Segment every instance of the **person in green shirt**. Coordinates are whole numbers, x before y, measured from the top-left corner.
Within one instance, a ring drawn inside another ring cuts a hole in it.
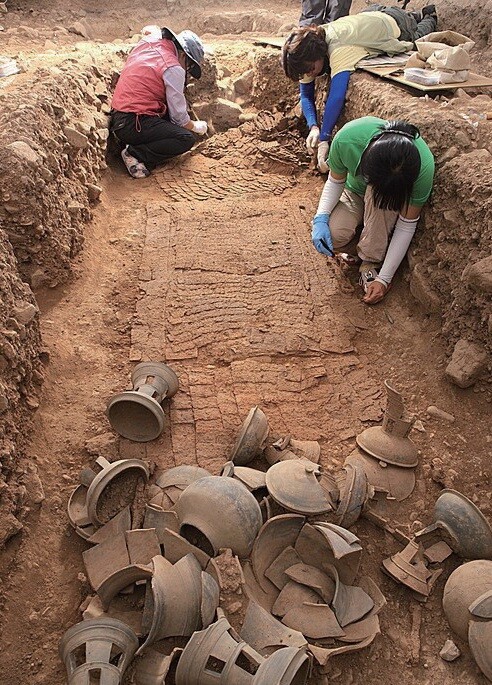
[[[422,208],[431,194],[434,175],[434,157],[416,127],[405,121],[387,121],[376,117],[366,116],[352,121],[343,126],[334,137],[328,158],[329,174],[320,198],[317,211],[312,223],[312,243],[319,252],[330,257],[341,251],[355,237],[357,227],[362,223],[363,228],[358,241],[356,257],[342,252],[341,258],[348,262],[359,265],[360,282],[365,292],[363,302],[374,305],[386,295],[394,275],[405,255],[415,232]]]

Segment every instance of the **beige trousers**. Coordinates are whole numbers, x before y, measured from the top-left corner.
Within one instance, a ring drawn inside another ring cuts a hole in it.
[[[345,188],[339,201],[330,215],[329,224],[335,251],[339,251],[349,243],[355,236],[357,227],[362,223],[363,229],[357,247],[358,256],[363,260],[373,262],[382,262],[386,253],[390,236],[394,228],[398,216],[398,212],[387,210],[382,210],[375,207],[374,202],[372,188],[367,186],[364,198]]]

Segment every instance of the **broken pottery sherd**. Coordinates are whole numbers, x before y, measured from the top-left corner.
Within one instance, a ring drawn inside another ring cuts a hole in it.
[[[146,442],[157,438],[163,430],[164,424],[164,411],[161,404],[165,399],[169,399],[177,392],[179,385],[178,378],[172,369],[164,363],[158,362],[142,362],[136,366],[132,373],[131,380],[133,389],[113,395],[108,401],[106,412],[109,421],[113,429],[120,435],[130,440],[141,442]]]
[[[154,528],[158,539],[161,544],[163,543],[166,529],[170,530],[177,533],[179,529],[179,521],[176,512],[172,511],[166,511],[155,505],[146,505],[143,527],[146,528]]]
[[[285,570],[285,572],[289,579],[309,587],[322,597],[327,604],[331,604],[335,595],[335,580],[320,569],[303,563],[299,563]]]
[[[307,646],[307,642],[303,634],[298,631],[290,629],[275,618],[258,604],[253,601],[249,601],[240,635],[243,639],[263,656],[265,656],[280,647],[288,646],[300,648]]]
[[[323,604],[325,603],[319,594],[309,587],[294,581],[289,580],[281,590],[272,608],[271,613],[277,616],[283,617],[289,610],[295,607],[300,607],[303,603],[314,604],[318,603]]]
[[[84,551],[82,554],[88,580],[95,591],[105,580],[130,564],[130,559],[125,537],[123,532],[95,546]]]
[[[220,596],[220,589],[218,584],[214,578],[208,572],[202,571],[201,577],[202,585],[202,594],[200,610],[201,622],[201,626],[204,627],[209,625],[214,621],[217,608],[219,606]]]
[[[206,570],[211,558],[211,557],[202,550],[188,542],[186,539],[170,529],[165,529],[162,533],[161,538],[161,542],[164,548],[163,556],[169,561],[174,564],[182,558],[191,553],[195,556],[203,570]]]
[[[234,463],[230,461],[225,464],[222,469],[221,476],[230,477],[234,478],[240,482],[252,492],[262,488],[266,489],[265,472],[248,467],[234,465]]]
[[[148,625],[151,615],[151,623],[147,639],[137,650],[137,654],[141,653],[146,647],[164,638],[180,636],[190,636],[196,630],[202,627],[202,570],[194,555],[190,554],[181,559],[175,564],[170,564],[165,558],[158,556],[154,557],[153,562],[154,569],[151,586],[147,588],[143,625]],[[218,600],[218,587],[216,592],[210,593],[206,603],[214,597]],[[206,612],[207,618],[212,613],[209,605]],[[216,582],[210,577],[211,584]]]
[[[136,680],[139,685],[170,685],[172,677],[169,673],[174,663],[178,661],[183,650],[175,647],[169,655],[163,654],[149,647],[145,652],[138,660],[136,666]]]
[[[374,639],[375,636],[380,633],[380,626],[379,617],[370,613],[366,617],[343,627],[344,635],[337,638],[342,642],[353,643],[359,643],[369,638]]]
[[[360,587],[356,586],[347,585],[341,582],[335,567],[331,567],[331,576],[335,584],[335,593],[331,605],[339,623],[342,628],[363,618],[374,608],[375,602],[369,594]]]
[[[108,608],[104,610],[102,603],[97,594],[88,599],[84,602],[85,608],[82,612],[83,620],[104,617],[109,617],[119,620],[132,629],[135,634],[139,637],[143,637],[142,622],[142,610],[130,609],[123,596],[114,598]]]
[[[340,525],[347,528],[355,523],[358,519],[369,497],[368,483],[366,474],[362,466],[358,463],[350,464],[347,463],[336,475],[336,480],[339,490],[339,502],[335,514],[335,521]]]
[[[159,541],[157,537],[155,529],[139,529],[129,530],[124,533],[125,538],[130,560],[130,564],[150,564],[154,556],[159,555],[161,551]]]
[[[318,441],[311,441],[291,439],[290,444],[291,448],[301,453],[301,457],[306,459],[311,462],[318,463],[320,458],[321,452],[321,447]]]
[[[453,553],[453,551],[448,544],[441,540],[432,544],[427,547],[425,547],[424,554],[425,559],[431,563],[441,563]]]
[[[263,454],[267,462],[272,466],[282,461],[294,460],[298,460],[299,456],[291,450],[287,449],[279,449],[274,445],[270,445],[263,450]]]
[[[293,547],[289,546],[284,549],[264,573],[265,577],[269,579],[280,591],[289,580],[288,576],[285,574],[286,569],[302,561]]]
[[[278,596],[279,592],[277,587],[267,579],[263,577],[264,585],[260,586],[255,575],[250,561],[244,561],[242,564],[242,589],[244,594],[247,598],[256,602],[267,611],[271,613],[274,604]]]
[[[95,533],[97,529],[91,521],[88,515],[86,500],[87,500],[87,486],[84,484],[79,484],[72,493],[69,499],[67,508],[68,512],[68,516],[70,523],[80,537],[87,540]]]
[[[474,618],[469,607],[476,609],[474,602],[492,589],[492,560],[473,560],[458,567],[449,577],[445,585],[443,595],[443,609],[451,629],[463,640],[467,640],[469,623]]]
[[[364,576],[359,579],[359,586],[373,601],[374,605],[367,615],[358,621],[349,624],[344,626],[345,637],[339,639],[343,642],[357,643],[364,642],[368,639],[373,640],[376,635],[380,633],[380,627],[378,615],[381,610],[386,604],[386,600],[379,588],[370,577]]]
[[[140,583],[152,579],[152,569],[146,565],[133,564],[119,570],[106,578],[96,589],[105,610],[107,610],[114,597],[119,593],[130,586],[134,583]]]
[[[165,510],[170,510],[177,501],[186,487],[197,480],[212,475],[207,470],[195,465],[183,465],[166,470],[156,480],[156,486],[160,491],[152,497],[150,504],[159,506]]]
[[[92,679],[91,674],[97,671],[101,682],[113,683],[116,685],[120,682],[138,647],[138,639],[134,632],[126,625],[118,620],[104,616],[99,618],[83,621],[73,626],[66,631],[60,642],[59,650],[60,656],[66,667],[68,679],[68,685],[82,685],[89,684]],[[113,658],[115,653],[119,655],[117,660]],[[81,656],[85,661],[80,663]]]
[[[361,449],[355,449],[345,460],[345,464],[360,464],[364,470],[369,484],[373,487],[376,492],[380,492],[387,493],[387,498],[402,501],[408,497],[414,490],[416,479],[414,470],[391,465],[385,462],[381,462],[368,454],[363,453]]]
[[[308,648],[313,655],[318,665],[318,669],[321,674],[324,674],[330,671],[330,667],[327,665],[330,659],[335,656],[361,650],[370,645],[376,637],[377,633],[375,633],[362,641],[357,643],[344,645],[344,646],[331,648],[321,647],[310,644]]]
[[[160,553],[160,547],[154,529],[138,529],[119,534],[83,552],[83,558],[90,584],[99,595],[102,588],[113,581],[126,569],[131,566],[145,566],[151,563],[153,556]]]
[[[242,466],[247,464],[260,454],[264,446],[269,433],[268,421],[263,411],[256,405],[249,412],[243,424],[231,454],[230,459],[234,464]]]
[[[304,603],[302,605],[291,609],[283,616],[282,622],[291,628],[300,632],[306,637],[311,639],[338,638],[344,635],[344,631],[338,622],[334,612],[328,605],[315,603],[314,604]]]
[[[442,568],[435,571],[430,571],[425,563],[423,545],[414,541],[410,541],[404,549],[388,558],[382,561],[382,565],[383,571],[397,582],[402,583],[424,597],[428,597],[437,579],[442,572]]]
[[[323,473],[320,467],[316,464],[303,459],[280,462],[271,467],[266,474],[266,483],[269,493],[275,501],[287,510],[300,514],[313,515],[327,513],[335,510],[338,502],[338,488],[334,479]]]
[[[189,485],[199,479],[212,475],[209,471],[201,467],[194,465],[179,465],[181,466],[174,467],[165,471],[156,479],[156,483],[160,488],[164,490],[168,487],[175,486],[183,490]]]
[[[357,537],[343,528],[333,524],[319,522],[315,524],[305,524],[302,529],[297,539],[295,549],[303,561],[323,570],[331,566],[335,566],[342,581],[347,584],[352,584],[358,572],[362,548]],[[349,535],[351,542],[346,541]]]
[[[100,528],[96,530],[94,534],[87,539],[88,542],[95,545],[99,544],[116,536],[122,534],[131,529],[131,515],[130,506],[127,506],[108,522]],[[153,526],[143,526],[149,528]]]
[[[440,494],[434,506],[434,520],[438,526],[445,530],[449,537],[446,541],[452,547],[453,551],[466,559],[492,559],[492,529],[480,510],[466,497],[461,493],[451,489],[443,489]]]
[[[187,487],[174,507],[180,522],[180,535],[211,556],[215,556],[221,548],[229,548],[242,559],[248,557],[262,523],[261,509],[254,496],[240,483],[234,479],[217,476],[210,476],[196,481]]]
[[[284,514],[269,519],[261,528],[254,542],[251,557],[252,569],[257,581],[266,593],[270,591],[271,583],[265,576],[265,572],[283,551],[288,547],[294,547],[300,531],[305,522],[305,517],[294,514]]]

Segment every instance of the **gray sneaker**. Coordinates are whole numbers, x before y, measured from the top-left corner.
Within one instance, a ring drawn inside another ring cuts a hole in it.
[[[359,285],[361,285],[364,291],[367,292],[367,288],[369,284],[375,280],[378,275],[379,263],[364,261],[363,260],[359,268]]]

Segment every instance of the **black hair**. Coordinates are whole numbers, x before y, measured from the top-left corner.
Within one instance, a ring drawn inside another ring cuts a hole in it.
[[[408,206],[414,184],[420,172],[421,161],[419,152],[414,142],[420,135],[417,127],[405,121],[393,120],[387,122],[380,127],[380,132],[373,137],[363,154],[360,165],[360,172],[364,178],[373,188],[375,206],[380,209],[384,209],[401,212]]]
[[[328,49],[325,32],[323,28],[314,25],[307,27],[300,27],[293,30],[286,40],[282,49],[282,55],[281,59],[283,68],[286,76],[292,80],[297,81],[306,73],[311,69],[315,61],[326,58]]]

